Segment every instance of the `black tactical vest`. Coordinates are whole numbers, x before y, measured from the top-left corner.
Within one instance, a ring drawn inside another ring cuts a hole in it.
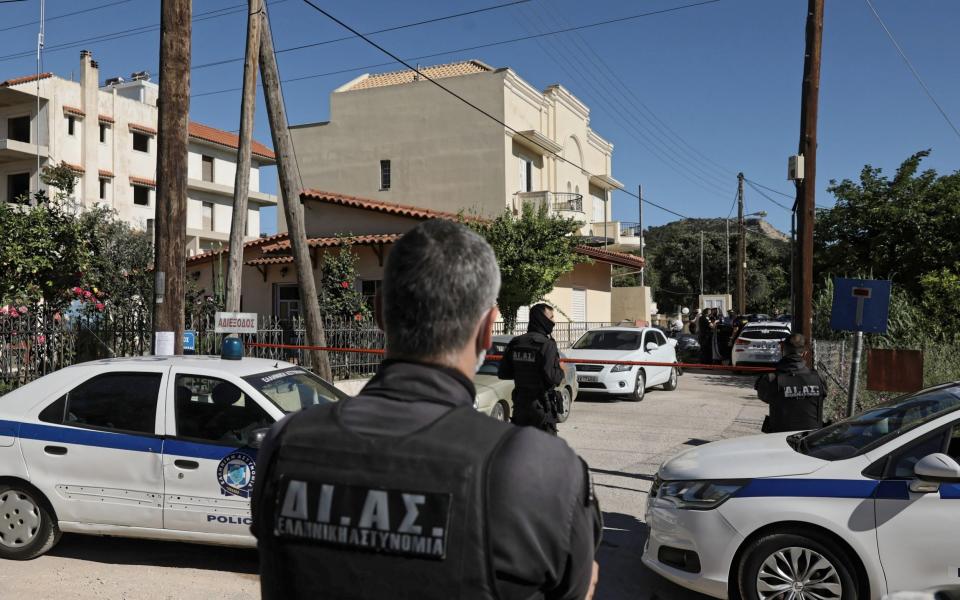
[[[820,378],[815,372],[808,370],[777,374],[777,395],[770,403],[770,423],[772,432],[793,431],[815,429],[822,427],[822,403],[826,391]]]
[[[550,339],[539,333],[529,333],[513,339],[509,345],[514,371],[515,390],[525,395],[538,396],[546,392],[543,375],[545,370],[543,349]]]
[[[349,401],[313,408],[291,421],[281,435],[260,509],[264,514],[258,517],[264,598],[371,599],[485,599],[497,597],[489,549],[486,508],[487,466],[498,447],[514,430],[466,406],[450,410],[425,428],[401,437],[362,436],[343,427],[339,413]]]

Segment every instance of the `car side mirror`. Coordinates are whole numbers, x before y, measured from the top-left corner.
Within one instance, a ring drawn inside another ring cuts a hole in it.
[[[648,342],[646,345],[646,351],[652,351],[656,350],[659,346],[656,342]]]
[[[917,479],[911,485],[911,491],[920,493],[938,492],[940,483],[960,483],[960,465],[948,455],[941,453],[934,453],[923,458],[914,466],[914,473]]]
[[[260,448],[270,429],[268,428],[259,428],[249,432],[247,436],[246,443],[247,446],[253,448]]]

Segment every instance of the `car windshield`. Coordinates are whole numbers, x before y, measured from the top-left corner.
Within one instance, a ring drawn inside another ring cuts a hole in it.
[[[574,344],[573,349],[614,350],[639,350],[641,343],[641,332],[625,331],[590,331],[585,334]]]
[[[790,331],[784,328],[748,328],[743,329],[739,337],[744,339],[759,340],[782,340],[789,336]]]
[[[798,452],[826,460],[841,460],[864,453],[930,421],[960,408],[960,385],[950,385],[931,389],[892,400],[822,429],[806,434],[796,434],[787,439]]]
[[[274,404],[286,413],[294,412],[310,406],[338,401],[348,397],[344,393],[310,372],[300,368],[292,368],[262,373],[243,378]]]

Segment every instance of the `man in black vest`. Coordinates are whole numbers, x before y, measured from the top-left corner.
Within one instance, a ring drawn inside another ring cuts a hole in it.
[[[555,387],[564,380],[564,372],[559,361],[559,350],[551,335],[554,325],[554,311],[549,305],[540,303],[530,308],[527,333],[511,340],[499,365],[498,375],[499,379],[513,379],[515,383],[512,399],[513,407],[512,423],[522,426],[533,426],[556,436],[559,411],[563,408],[557,406],[558,399]]]
[[[769,415],[764,424],[763,431],[769,433],[819,429],[822,425],[823,400],[826,396],[826,384],[817,372],[807,367],[803,357],[805,339],[802,334],[794,333],[781,343],[783,356],[776,366],[776,372],[760,375],[755,385],[759,398],[769,405]]]
[[[493,251],[482,238],[459,224],[435,219],[410,230],[393,248],[388,258],[377,315],[386,336],[386,357],[378,372],[357,397],[334,404],[311,407],[290,415],[272,428],[260,450],[252,502],[254,536],[258,539],[263,599],[532,599],[590,599],[598,571],[594,558],[603,529],[587,466],[563,441],[536,430],[499,422],[475,411],[473,377],[491,341],[500,277]]]

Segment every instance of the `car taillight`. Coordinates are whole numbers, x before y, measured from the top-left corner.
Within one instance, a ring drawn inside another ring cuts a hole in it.
[[[742,339],[737,339],[736,344],[737,345],[750,345],[751,341],[749,340]]]

